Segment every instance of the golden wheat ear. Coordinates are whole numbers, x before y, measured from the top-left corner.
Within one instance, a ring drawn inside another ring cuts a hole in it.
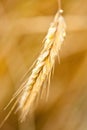
[[[13,102],[17,97],[17,99],[11,110],[8,114],[5,119],[2,123],[3,124],[7,119],[11,113],[14,109],[16,105],[17,103],[18,105],[17,111],[20,110],[20,120],[21,122],[25,120],[26,116],[31,112],[33,108],[35,108],[36,103],[38,99],[43,96],[44,89],[47,95],[46,97],[48,97],[49,93],[49,89],[50,79],[52,72],[54,68],[56,57],[60,56],[59,55],[59,51],[64,40],[64,38],[66,34],[66,25],[63,16],[61,15],[62,11],[63,10],[59,10],[56,15],[53,21],[50,26],[47,34],[44,41],[44,45],[43,49],[40,54],[36,61],[36,63],[33,69],[31,74],[28,79],[22,87],[21,86],[15,95],[14,93],[14,95],[10,102],[7,106],[8,107],[12,101]]]
[[[45,87],[49,88],[49,84],[48,82],[50,81],[50,77],[54,67],[56,57],[58,57],[59,51],[64,40],[64,38],[66,34],[66,25],[63,16],[61,15],[61,11],[62,10],[58,11],[55,17],[53,22],[52,22],[50,26],[47,34],[44,41],[44,45],[43,49],[40,54],[38,58],[35,66],[29,78],[27,83],[26,84],[22,94],[20,98],[20,100],[18,108],[19,109],[21,110],[21,114],[20,119],[22,121],[24,121],[29,112],[31,112],[33,108],[35,105],[37,99],[41,93],[42,90],[43,92],[44,87]],[[46,91],[49,91],[49,89],[46,89]]]

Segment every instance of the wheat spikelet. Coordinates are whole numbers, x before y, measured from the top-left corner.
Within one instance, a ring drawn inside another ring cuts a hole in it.
[[[49,92],[50,77],[54,67],[56,56],[57,58],[59,54],[58,54],[62,44],[65,36],[66,34],[66,25],[63,16],[61,14],[61,10],[59,10],[56,15],[53,22],[52,22],[50,26],[47,34],[44,41],[44,46],[42,51],[36,61],[36,64],[30,76],[23,86],[19,88],[17,92],[13,95],[13,97],[10,102],[7,106],[6,108],[8,107],[13,100],[17,97],[17,102],[16,100],[15,107],[17,103],[19,104],[17,110],[18,111],[19,109],[21,113],[20,118],[21,122],[24,121],[29,112],[35,107],[35,104],[38,98],[42,96],[42,94],[44,87],[46,90],[47,96],[48,98]],[[10,114],[10,112],[9,112],[5,119],[2,123],[3,124],[6,120]],[[14,106],[12,109],[13,110]]]

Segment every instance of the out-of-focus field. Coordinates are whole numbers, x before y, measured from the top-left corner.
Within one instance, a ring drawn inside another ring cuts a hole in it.
[[[38,107],[35,113],[35,117],[32,117],[32,119],[26,120],[22,125],[18,121],[18,114],[14,115],[13,112],[10,117],[1,129],[2,130],[87,130],[87,0],[62,0],[62,7],[64,10],[64,15],[67,25],[67,35],[64,43],[62,46],[60,53],[60,64],[56,63],[55,68],[54,75],[51,80],[50,91],[48,102],[44,103],[43,101]],[[0,0],[0,122],[2,121],[10,109],[10,107],[4,112],[3,109],[12,97],[13,93],[17,90],[21,83],[21,80],[23,76],[27,71],[39,54],[42,48],[43,44],[42,42],[46,33],[50,23],[57,10],[57,0]]]

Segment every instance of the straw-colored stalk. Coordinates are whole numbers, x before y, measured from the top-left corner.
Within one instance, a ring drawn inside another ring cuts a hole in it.
[[[43,89],[45,89],[46,89],[47,97],[48,97],[48,95],[49,89],[48,89],[45,88],[49,88],[50,78],[52,72],[54,67],[56,56],[57,58],[59,54],[58,54],[62,44],[64,40],[64,38],[66,34],[65,29],[66,31],[66,25],[63,16],[61,15],[61,11],[58,11],[55,17],[53,22],[52,22],[50,26],[47,34],[44,41],[44,46],[42,51],[36,61],[36,64],[30,76],[24,86],[20,88],[16,94],[14,95],[12,101],[11,99],[11,103],[15,98],[17,95],[18,97],[16,103],[19,103],[18,109],[16,110],[20,110],[21,114],[20,118],[22,122],[23,121],[24,121],[29,112],[35,107],[35,104],[38,99],[41,95],[42,96]],[[14,105],[12,109],[15,107]]]

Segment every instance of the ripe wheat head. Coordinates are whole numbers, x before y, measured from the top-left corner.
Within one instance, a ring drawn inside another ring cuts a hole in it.
[[[33,107],[34,104],[39,96],[43,90],[45,86],[44,86],[45,84],[47,88],[49,88],[50,78],[55,62],[55,60],[58,55],[59,50],[60,50],[61,45],[64,40],[65,34],[66,25],[65,24],[64,19],[60,14],[60,12],[58,12],[55,17],[53,22],[51,24],[47,34],[44,41],[44,47],[38,58],[36,62],[36,64],[29,78],[27,83],[26,84],[20,99],[19,106],[18,108],[21,109],[21,121],[23,121],[28,113]],[[47,93],[47,98],[48,96],[49,89],[46,89]]]
[[[44,87],[45,89],[46,87],[46,97],[48,97],[49,93],[50,76],[51,76],[54,67],[55,61],[55,60],[58,56],[59,55],[59,51],[64,40],[64,38],[66,34],[66,25],[63,16],[61,14],[61,10],[59,10],[56,15],[53,21],[50,26],[47,34],[44,40],[44,45],[43,49],[40,54],[36,61],[36,63],[26,83],[19,88],[17,92],[13,95],[13,97],[10,102],[7,106],[8,107],[11,102],[16,98],[18,98],[17,99],[11,110],[6,117],[4,121],[8,118],[11,112],[15,107],[18,104],[17,112],[19,109],[21,113],[20,115],[20,118],[21,122],[24,121],[29,112],[35,107],[35,103],[37,102],[39,96],[39,99],[42,95]]]

